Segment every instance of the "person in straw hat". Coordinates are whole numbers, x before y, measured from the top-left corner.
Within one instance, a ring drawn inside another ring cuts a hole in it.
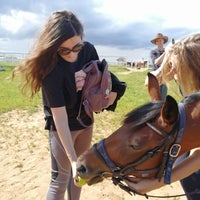
[[[164,45],[164,44],[168,42],[168,37],[163,35],[162,33],[157,33],[155,37],[151,40],[151,43],[157,46],[155,49],[151,50],[150,55],[151,60],[152,64],[152,70],[154,71],[158,69],[161,65],[164,55],[165,50]],[[167,88],[165,84],[162,84],[160,87],[160,89],[163,101],[166,97],[167,93]]]

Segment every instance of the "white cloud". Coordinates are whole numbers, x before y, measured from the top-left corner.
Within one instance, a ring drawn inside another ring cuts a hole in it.
[[[176,39],[194,32],[200,32],[199,23],[200,13],[198,9],[198,0],[182,1],[170,0],[166,1],[154,0],[150,1],[144,0],[140,0],[136,2],[132,0],[88,0],[87,2],[80,0],[63,0],[46,2],[46,0],[40,0],[40,3],[35,4],[33,1],[18,1],[14,3],[10,1],[2,1],[0,11],[0,47],[2,50],[13,51],[28,51],[29,43],[35,36],[36,31],[38,31],[48,16],[54,11],[62,9],[69,9],[76,13],[84,23],[87,40],[91,42],[96,46],[101,46],[99,54],[101,55],[122,56],[127,57],[127,59],[139,59],[148,57],[149,48],[154,48],[150,42],[150,39],[158,32],[168,35],[170,41],[172,37]]]
[[[1,15],[1,27],[8,31],[12,33],[16,33],[25,25],[29,24],[31,20],[31,23],[32,25],[40,23],[41,20],[38,18],[42,16],[39,16],[35,13],[26,12],[18,10],[11,9],[13,10],[10,11],[10,15]]]
[[[179,27],[192,28],[196,29],[199,25],[199,11],[198,0],[182,1],[169,0],[167,1],[154,0],[150,1],[144,0],[140,0],[136,2],[131,0],[115,1],[117,0],[101,0],[101,2],[98,0],[93,0],[97,2],[99,6],[96,11],[108,17],[106,18],[112,19],[115,24],[122,25],[126,25],[130,23],[137,22],[135,23],[142,22],[146,23],[156,21],[158,25],[163,27],[170,28],[177,28]]]

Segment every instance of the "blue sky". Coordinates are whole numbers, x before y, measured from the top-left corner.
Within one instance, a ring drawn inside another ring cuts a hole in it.
[[[101,58],[105,58],[114,60],[121,56],[126,58],[129,61],[139,60],[143,59],[148,60],[150,50],[156,47],[149,42],[159,31],[170,38],[168,45],[173,37],[176,40],[193,33],[200,32],[200,24],[199,22],[200,16],[198,0],[182,1],[169,0],[167,1],[150,0],[152,1],[144,0],[135,1],[131,0],[50,0],[3,0],[0,8],[0,52],[19,52],[21,53],[28,52],[37,34],[44,23],[51,13],[57,10],[71,10],[77,15],[84,25],[85,31],[85,39],[94,44]]]

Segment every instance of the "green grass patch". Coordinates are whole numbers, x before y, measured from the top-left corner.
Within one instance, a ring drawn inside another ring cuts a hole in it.
[[[117,120],[123,115],[135,108],[149,101],[150,100],[147,89],[144,85],[145,78],[148,71],[140,71],[138,72],[134,71],[130,71],[128,68],[120,66],[110,66],[109,69],[112,72],[122,81],[127,82],[127,87],[126,91],[124,95],[118,103],[116,111],[114,115],[114,120],[118,124]],[[8,64],[4,65],[0,63],[1,66],[4,66],[5,70],[0,72],[0,109],[0,113],[7,112],[16,108],[27,109],[32,112],[36,111],[39,105],[40,107],[42,102],[40,93],[31,100],[27,97],[22,95],[18,87],[19,83],[19,78],[17,77],[13,80],[10,79],[12,71],[15,66]],[[173,82],[171,87],[169,93],[179,101],[182,98],[177,91],[177,87]]]
[[[19,86],[19,78],[17,77],[13,80],[11,80],[11,74],[14,67],[15,66],[7,65],[0,65],[3,66],[5,70],[4,71],[0,71],[0,113],[7,112],[14,109],[18,108],[27,109],[32,112],[41,104],[41,94],[36,95],[35,98],[34,98],[31,100],[27,97],[23,95],[22,94],[19,89],[18,84]]]

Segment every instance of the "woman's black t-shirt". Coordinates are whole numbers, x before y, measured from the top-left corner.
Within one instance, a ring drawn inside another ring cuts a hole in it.
[[[76,62],[70,63],[66,61],[59,56],[58,55],[58,60],[57,64],[53,70],[48,74],[42,82],[42,93],[44,109],[45,117],[46,122],[45,129],[50,130],[56,130],[52,115],[50,108],[66,106],[66,111],[68,115],[68,121],[70,130],[79,130],[84,128],[78,121],[76,118],[77,117],[80,104],[81,96],[81,91],[77,92],[76,90],[75,77],[75,72],[81,70],[84,65],[88,62],[92,60],[98,60],[99,58],[96,50],[93,45],[88,42],[84,42],[84,47],[79,53],[78,58]],[[83,122],[89,125],[92,123],[90,118],[86,114],[84,109],[82,109],[81,114],[81,118]]]

